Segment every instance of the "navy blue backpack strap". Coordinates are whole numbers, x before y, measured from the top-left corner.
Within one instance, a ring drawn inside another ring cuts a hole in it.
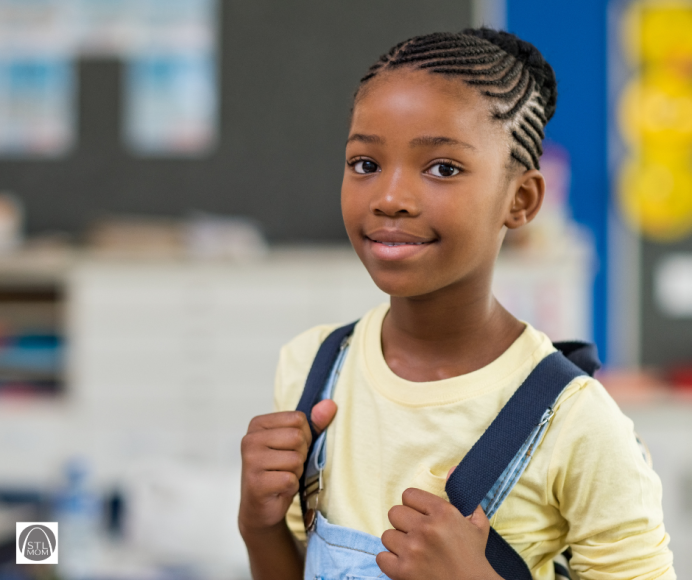
[[[597,348],[595,344],[587,342],[577,341],[554,342],[554,346],[566,357],[590,376],[594,376],[595,372],[601,368],[601,363],[598,357]]]
[[[317,353],[307,378],[305,387],[296,410],[303,412],[307,417],[312,435],[312,441],[307,456],[311,456],[317,436],[315,429],[311,421],[311,411],[318,400],[345,339],[353,333],[356,321],[335,330],[323,341]],[[307,459],[300,482],[301,506],[305,514],[305,506],[302,500],[305,486],[305,478],[307,470]]]
[[[525,381],[515,392],[484,433],[464,458],[448,480],[446,490],[451,502],[466,516],[471,515],[518,452],[533,430],[540,422],[546,410],[550,408],[567,385],[578,376],[582,376],[586,373],[570,361],[558,351],[543,359]]]
[[[447,481],[446,490],[451,503],[467,517],[477,508],[535,428],[540,425],[546,411],[551,408],[566,386],[574,379],[587,373],[558,351],[544,358],[513,395],[481,437],[464,458]],[[498,574],[508,580],[531,580],[531,574],[525,562],[495,530],[491,528],[485,555]]]

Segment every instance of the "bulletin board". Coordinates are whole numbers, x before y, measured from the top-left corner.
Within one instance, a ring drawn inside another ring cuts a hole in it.
[[[57,10],[45,26],[56,32],[36,34],[52,48],[67,45],[59,65],[40,65],[54,70],[36,91],[51,118],[60,119],[47,142],[45,135],[15,145],[17,155],[0,145],[0,189],[14,192],[24,204],[29,234],[55,229],[79,236],[95,218],[110,214],[184,216],[193,210],[246,216],[258,221],[271,241],[347,241],[341,218],[339,198],[351,98],[361,76],[380,55],[401,39],[437,31],[459,31],[471,24],[470,0],[391,0],[338,2],[257,0],[0,0],[0,10],[44,3],[44,7],[70,5],[81,13],[67,41],[62,38],[64,11]],[[180,54],[167,49],[182,38],[190,49]],[[36,14],[19,10],[14,17],[32,19]],[[76,60],[68,50],[78,50]]]
[[[614,183],[616,208],[621,219],[639,239],[639,294],[640,312],[631,314],[639,317],[639,357],[642,365],[659,367],[665,370],[692,365],[692,1],[640,0],[620,3],[612,19],[611,33],[620,57],[610,63],[610,73],[618,87],[615,96],[617,145],[614,149]]]
[[[33,158],[58,158],[68,156],[77,145],[79,121],[78,108],[80,78],[78,64],[81,60],[110,58],[121,62],[126,72],[119,88],[123,105],[122,128],[123,145],[135,155],[203,155],[213,148],[217,139],[218,113],[218,85],[216,76],[218,0],[6,0],[0,0],[0,157]]]

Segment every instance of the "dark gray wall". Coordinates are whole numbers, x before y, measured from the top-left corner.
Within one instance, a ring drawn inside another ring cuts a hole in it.
[[[655,268],[666,255],[673,253],[692,253],[692,235],[685,240],[672,244],[659,244],[646,241],[642,241],[641,316],[641,361],[644,366],[648,366],[668,368],[676,365],[692,363],[692,318],[674,318],[667,315],[660,310],[655,300]]]
[[[123,147],[120,135],[121,64],[116,61],[87,61],[80,63],[79,145],[69,157],[58,161],[0,161],[0,188],[15,191],[26,205],[29,232],[60,229],[79,234],[93,218],[109,213],[182,215],[193,210],[249,215],[261,222],[271,240],[332,240],[344,238],[338,203],[350,98],[360,77],[375,60],[392,45],[411,36],[436,31],[458,31],[470,23],[470,0],[351,0],[344,2],[317,0],[222,0],[221,117],[221,142],[215,154],[200,160],[134,159]]]

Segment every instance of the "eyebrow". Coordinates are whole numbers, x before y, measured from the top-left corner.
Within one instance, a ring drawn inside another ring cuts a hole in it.
[[[441,145],[446,145],[457,146],[476,151],[476,147],[468,143],[451,138],[442,136],[423,136],[412,139],[410,142],[410,147],[433,147]]]
[[[363,134],[359,134],[357,133],[350,136],[347,141],[347,144],[356,141],[368,144],[384,144],[384,139],[377,135]]]
[[[412,147],[433,147],[443,145],[457,146],[476,151],[476,148],[471,144],[448,137],[440,136],[423,136],[412,139],[409,144]],[[369,144],[377,144],[381,145],[385,143],[384,139],[377,135],[356,133],[350,136],[347,141],[347,144],[351,142],[359,142]]]

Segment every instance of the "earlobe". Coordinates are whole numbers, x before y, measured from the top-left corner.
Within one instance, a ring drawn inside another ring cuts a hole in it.
[[[513,183],[514,193],[512,197],[512,201],[507,218],[504,225],[510,229],[515,229],[524,225],[533,220],[540,210],[544,198],[545,190],[545,183],[543,175],[536,168],[525,172],[518,177]]]

